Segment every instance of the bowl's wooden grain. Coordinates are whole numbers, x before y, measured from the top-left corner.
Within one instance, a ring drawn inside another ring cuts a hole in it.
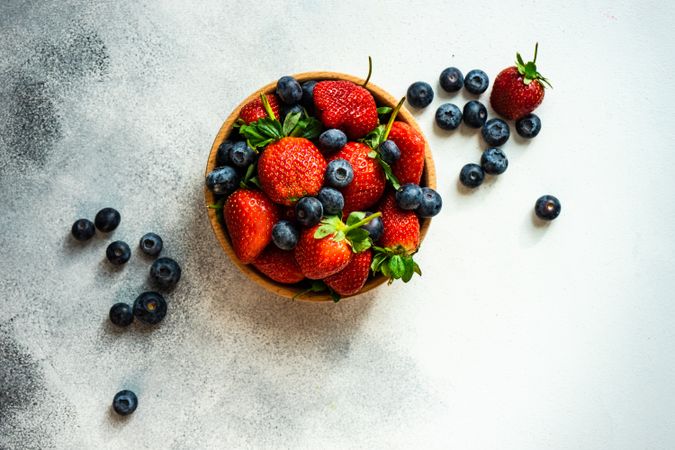
[[[218,241],[225,252],[244,274],[262,287],[283,297],[291,298],[299,292],[299,288],[275,282],[258,271],[251,265],[244,264],[236,257],[224,226],[219,222],[216,211],[208,206],[214,204],[216,200],[213,194],[209,189],[205,188],[206,207],[211,225]],[[239,116],[242,107],[259,96],[260,92],[273,93],[276,87],[276,80],[251,94],[235,108],[221,127],[215,139],[211,149],[206,168],[206,175],[215,168],[217,149],[222,142],[229,135],[233,125]],[[324,80],[335,79],[348,80],[361,85],[365,80],[350,75],[332,72],[307,72],[293,76],[301,83],[308,80]],[[421,185],[436,189],[436,177],[434,164],[428,142],[426,143],[425,166],[422,178]],[[379,106],[386,106],[395,107],[399,100],[370,82],[367,87],[374,97]],[[407,123],[422,133],[418,125],[409,111],[402,107],[396,119]],[[372,290],[388,280],[381,275],[368,281],[359,294]],[[318,293],[309,293],[302,296],[298,300],[311,301],[327,301],[332,300],[328,294]],[[431,219],[421,219],[421,230],[420,239],[423,240],[430,224]]]

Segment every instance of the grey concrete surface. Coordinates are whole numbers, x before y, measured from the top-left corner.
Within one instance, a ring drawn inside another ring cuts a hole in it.
[[[1,0],[0,11],[0,449],[237,448],[654,448],[674,448],[675,367],[672,350],[674,220],[671,143],[673,90],[672,6],[647,2],[547,3],[510,1],[481,6],[446,2],[300,2]],[[433,127],[433,111],[442,101],[465,102],[470,96],[439,93],[431,108],[416,114],[434,149],[445,210],[435,221],[419,257],[425,277],[333,305],[294,303],[268,294],[245,279],[220,251],[203,210],[202,177],[208,151],[220,123],[244,96],[283,74],[322,69],[363,74],[368,54],[376,60],[373,81],[398,96],[417,78],[433,82],[446,65],[484,69],[492,76],[511,63],[516,49],[528,55],[535,40],[541,41],[539,67],[555,86],[539,110],[545,128],[534,142],[513,138],[506,146],[511,162],[508,172],[471,195],[457,189],[456,178],[462,164],[479,159],[480,139],[465,129],[451,135]],[[169,313],[162,326],[115,330],[107,321],[108,308],[116,301],[131,301],[147,287],[148,260],[134,250],[139,237],[150,230],[164,236],[165,253],[181,262],[184,278],[168,297]],[[121,227],[82,245],[69,237],[71,223],[107,205],[122,212]],[[532,223],[531,204],[542,193],[556,193],[564,203],[561,218],[549,228]],[[129,241],[135,252],[126,267],[113,270],[104,259],[105,246],[114,238]],[[139,394],[139,409],[122,420],[109,409],[114,393],[128,387]]]

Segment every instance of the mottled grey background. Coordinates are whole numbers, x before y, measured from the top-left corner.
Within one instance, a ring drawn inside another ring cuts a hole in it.
[[[674,449],[675,369],[673,352],[675,219],[672,138],[673,72],[672,5],[659,2],[540,3],[514,0],[480,6],[455,2],[299,2],[2,0],[0,10],[0,448],[397,448],[602,449]],[[374,82],[399,97],[417,78],[433,82],[446,65],[484,69],[492,76],[511,63],[516,49],[529,56],[535,40],[540,41],[540,69],[554,84],[539,112],[545,125],[540,137],[529,143],[514,137],[505,147],[511,163],[508,172],[470,195],[457,189],[455,177],[464,163],[478,160],[482,144],[472,131],[443,132],[432,125],[434,109],[444,100],[462,104],[471,97],[439,93],[432,107],[416,114],[434,149],[444,206],[419,256],[425,277],[333,305],[295,303],[269,295],[243,277],[219,249],[203,209],[202,176],[209,148],[221,123],[244,96],[283,74],[324,69],[364,75],[367,55],[375,58]],[[107,321],[108,308],[116,301],[131,301],[145,289],[149,261],[135,252],[127,266],[114,270],[104,259],[105,246],[115,237],[134,245],[147,230],[162,234],[167,254],[182,263],[183,279],[168,297],[170,313],[160,327],[116,330]],[[120,209],[123,223],[111,236],[99,234],[89,243],[75,243],[68,234],[74,219],[93,216],[104,205]],[[543,193],[559,195],[564,213],[548,228],[532,222],[533,201]],[[110,412],[111,397],[123,387],[137,391],[141,404],[133,416],[122,420]]]

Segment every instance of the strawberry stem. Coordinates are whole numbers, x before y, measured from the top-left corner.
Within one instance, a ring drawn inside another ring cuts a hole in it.
[[[365,81],[362,85],[362,87],[366,87],[371,77],[372,73],[372,60],[371,56],[368,56],[368,72],[367,77]]]
[[[381,212],[377,212],[375,213],[370,215],[365,217],[365,218],[360,221],[349,226],[344,229],[345,234],[350,231],[354,229],[358,228],[366,224],[375,218],[382,216]]]
[[[382,142],[383,142],[388,139],[388,136],[390,132],[396,117],[404,102],[406,98],[404,97],[403,97],[396,106],[392,112],[386,127],[385,132],[383,136]]]
[[[535,49],[534,54],[533,63],[536,63],[538,51],[538,41],[535,45]]]
[[[266,95],[262,92],[261,91],[260,96],[262,104],[268,115],[272,120],[277,120],[277,119],[271,106],[268,100]]]

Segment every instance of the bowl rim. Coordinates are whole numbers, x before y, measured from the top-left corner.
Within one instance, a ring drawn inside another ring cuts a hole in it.
[[[251,264],[243,264],[235,254],[230,242],[228,233],[218,218],[217,211],[209,206],[216,203],[215,195],[205,186],[205,205],[212,229],[222,249],[242,272],[250,279],[267,290],[285,298],[292,298],[302,291],[297,286],[279,283],[269,278],[260,272]],[[230,114],[221,126],[211,147],[206,167],[205,176],[216,167],[216,156],[218,148],[230,133],[233,125],[238,118],[241,110],[245,105],[259,96],[262,91],[266,94],[274,93],[278,81],[275,80],[255,91],[244,99]],[[398,113],[397,120],[405,122],[411,126],[423,136],[425,141],[425,161],[421,185],[436,189],[436,175],[434,163],[428,140],[424,135],[413,115],[403,106]],[[364,79],[347,74],[329,71],[311,71],[291,75],[301,83],[310,80],[346,80],[361,85],[366,81]],[[374,97],[377,105],[393,107],[400,101],[378,86],[369,81],[366,87]],[[358,293],[348,297],[355,297],[365,293],[379,286],[389,280],[381,274],[368,280],[364,286]],[[310,302],[320,302],[333,301],[329,294],[309,292],[295,299]],[[420,249],[431,222],[431,218],[420,218]]]

